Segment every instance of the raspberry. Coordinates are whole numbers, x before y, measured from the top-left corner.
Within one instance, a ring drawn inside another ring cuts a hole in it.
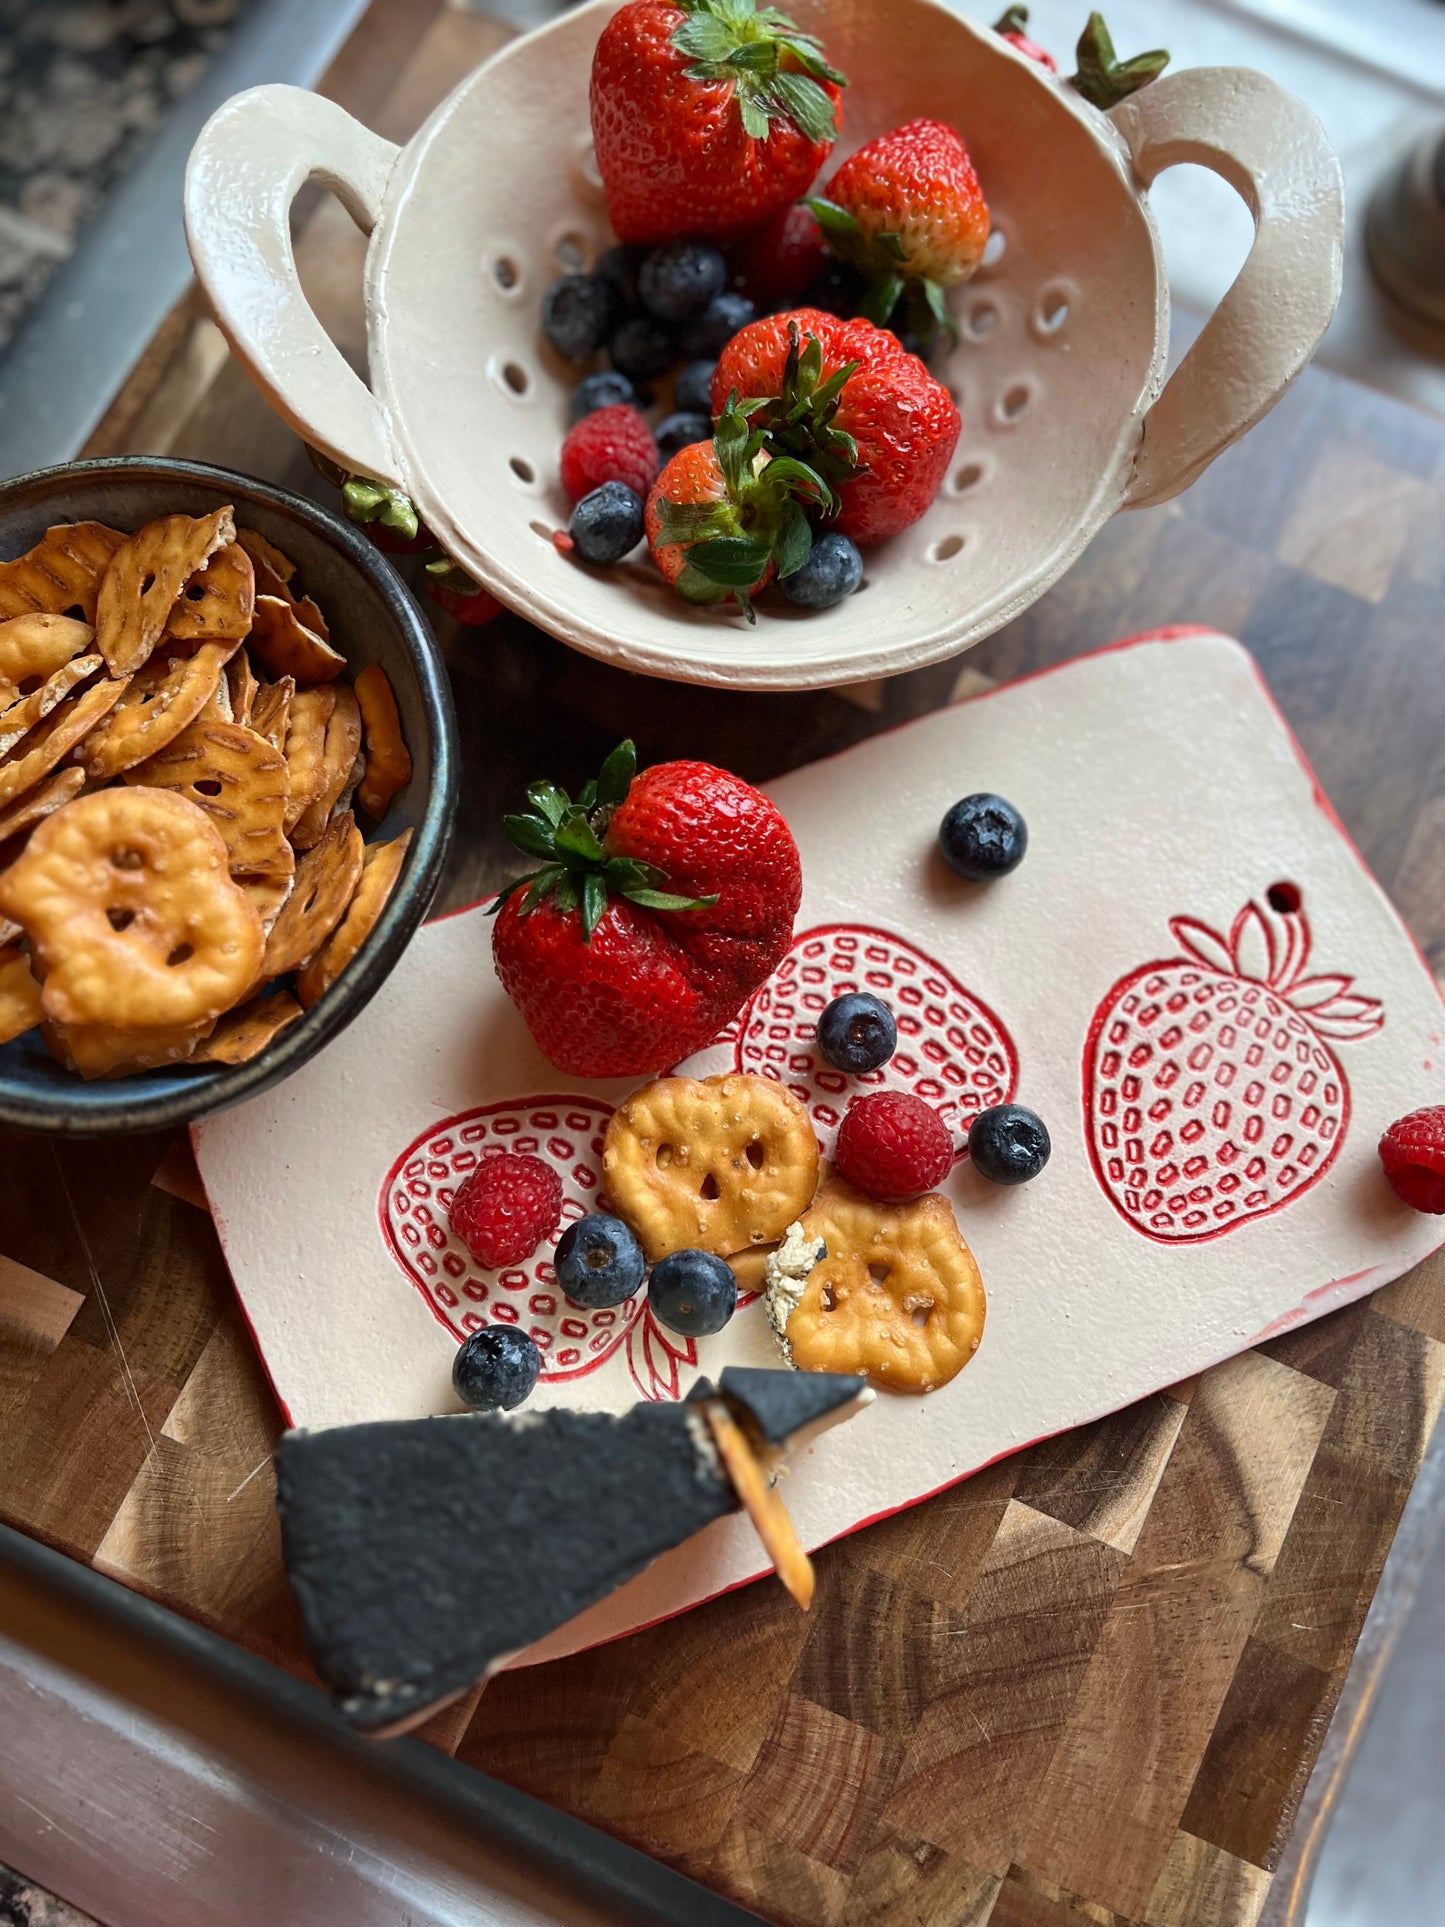
[[[500,1151],[485,1158],[460,1185],[450,1205],[449,1222],[478,1265],[488,1269],[523,1263],[556,1228],[561,1217],[562,1191],[560,1175],[539,1157]]]
[[[638,409],[623,403],[596,409],[570,428],[561,448],[561,479],[571,501],[576,502],[606,482],[618,481],[645,500],[660,469],[660,456],[651,430]]]
[[[1445,1105],[1421,1109],[1393,1122],[1379,1141],[1379,1155],[1387,1179],[1399,1198],[1418,1211],[1438,1215],[1445,1214]]]
[[[948,1129],[937,1112],[923,1100],[908,1092],[882,1091],[853,1100],[839,1130],[835,1155],[838,1174],[859,1190],[881,1201],[900,1202],[932,1190],[947,1174],[953,1163],[953,1147]]]

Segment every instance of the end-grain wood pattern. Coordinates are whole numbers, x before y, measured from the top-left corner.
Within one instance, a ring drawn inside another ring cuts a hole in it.
[[[1039,1446],[821,1553],[816,1608],[806,1619],[774,1583],[759,1584],[608,1648],[494,1681],[480,1700],[435,1722],[435,1743],[673,1862],[771,1920],[806,1927],[1260,1927],[1285,1905],[1270,1887],[1445,1389],[1445,1258],[1357,1305],[1069,1436]],[[539,770],[578,780],[623,733],[649,756],[700,755],[762,780],[946,702],[1153,625],[1194,620],[1235,632],[1251,647],[1350,829],[1439,972],[1445,968],[1445,903],[1438,890],[1445,686],[1428,657],[1445,590],[1445,426],[1322,375],[1307,376],[1278,411],[1177,503],[1117,519],[1047,598],[962,663],[831,695],[729,695],[643,681],[579,657],[509,617],[480,632],[435,624],[452,673],[466,752],[460,818],[443,904],[472,900],[510,873],[499,815]],[[279,1561],[272,1466],[279,1417],[239,1318],[184,1138],[86,1146],[0,1135],[0,1515],[300,1672],[307,1671]],[[97,448],[195,454],[326,494],[192,301],[179,308],[101,430]],[[376,0],[327,90],[398,139],[505,31],[429,0]],[[296,248],[310,297],[344,348],[359,360],[359,238],[334,202],[313,201]]]

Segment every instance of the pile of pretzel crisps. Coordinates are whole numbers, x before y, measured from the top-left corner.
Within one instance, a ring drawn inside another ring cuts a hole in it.
[[[0,564],[0,1046],[37,1026],[55,1059],[85,1078],[106,1078],[183,1062],[235,1065],[252,1059],[321,997],[365,944],[400,874],[410,834],[366,845],[351,805],[378,822],[412,774],[392,687],[376,663],[349,681],[320,609],[294,590],[292,561],[225,507],[205,516],[167,515],[127,535],[95,521],[53,526],[26,555]]]

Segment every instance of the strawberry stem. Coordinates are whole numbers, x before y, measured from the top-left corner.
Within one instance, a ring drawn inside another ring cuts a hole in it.
[[[1118,60],[1110,34],[1101,14],[1096,11],[1091,13],[1076,50],[1078,71],[1066,81],[1081,97],[1100,109],[1107,110],[1158,77],[1168,64],[1170,55],[1163,49],[1150,50],[1123,61]]]
[[[597,777],[584,785],[575,800],[551,781],[536,781],[528,787],[529,812],[503,817],[509,837],[523,853],[541,860],[539,867],[513,881],[497,894],[488,914],[496,914],[519,890],[526,889],[519,911],[524,917],[550,896],[563,912],[580,911],[583,939],[588,944],[613,895],[648,909],[679,912],[710,907],[718,901],[716,895],[692,899],[665,890],[666,873],[637,859],[610,856],[604,838],[612,816],[629,791],[637,766],[636,748],[630,739],[617,746],[606,759]]]
[[[998,20],[993,23],[992,31],[998,34],[1026,34],[1029,15],[1028,8],[1024,5],[1013,4],[1008,6]]]
[[[684,72],[696,81],[732,83],[745,132],[756,141],[768,139],[774,120],[790,122],[813,144],[830,143],[838,134],[835,104],[820,82],[846,85],[845,77],[826,62],[820,42],[774,6],[758,10],[754,0],[675,0],[685,17],[670,36],[673,47],[690,62]]]

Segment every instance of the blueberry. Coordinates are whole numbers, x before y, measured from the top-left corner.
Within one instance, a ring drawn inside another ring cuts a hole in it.
[[[604,369],[585,376],[573,390],[570,403],[570,420],[574,424],[596,410],[608,406],[620,404],[635,404],[638,398],[633,384],[627,376],[613,369]]]
[[[811,284],[798,305],[815,307],[844,318],[854,316],[869,288],[868,277],[857,269],[837,258],[831,258]]]
[[[557,1245],[555,1262],[558,1283],[569,1300],[586,1310],[607,1309],[621,1304],[640,1290],[647,1272],[643,1252],[632,1230],[620,1219],[601,1213],[588,1215],[567,1226]]]
[[[970,881],[985,882],[1008,874],[1023,860],[1028,840],[1027,826],[1015,806],[993,793],[974,793],[954,804],[943,818],[937,838],[944,861],[956,874]]]
[[[816,1036],[819,1050],[830,1066],[857,1075],[878,1069],[892,1057],[897,1045],[897,1028],[893,1014],[881,1000],[867,993],[846,993],[830,1001],[819,1017]]]
[[[674,391],[674,405],[677,411],[684,413],[701,413],[712,417],[711,382],[716,363],[714,359],[701,358],[689,362],[677,375]]]
[[[569,529],[577,553],[586,561],[597,564],[616,563],[641,540],[644,532],[644,505],[640,497],[620,482],[608,481],[584,496],[574,508]]]
[[[757,309],[751,300],[738,292],[728,291],[715,296],[699,314],[689,321],[682,334],[682,351],[690,359],[717,358],[738,331],[756,319]]]
[[[737,1280],[724,1260],[701,1250],[687,1249],[667,1255],[654,1266],[649,1283],[649,1303],[654,1316],[669,1329],[686,1336],[707,1336],[722,1330],[732,1317],[737,1301]]]
[[[649,253],[642,264],[637,283],[643,305],[660,318],[674,324],[701,312],[726,286],[728,271],[724,256],[715,245],[687,238],[665,244]]]
[[[619,312],[627,314],[635,312],[641,304],[638,282],[638,275],[644,256],[644,250],[619,244],[606,251],[598,258],[593,270],[595,276],[609,285],[615,292]]]
[[[808,558],[798,570],[780,580],[779,585],[784,595],[798,606],[814,609],[830,608],[857,590],[862,578],[863,560],[856,546],[845,536],[836,532],[827,532],[815,539]]]
[[[679,357],[674,335],[666,325],[652,316],[640,315],[625,321],[613,336],[609,347],[613,367],[636,382],[654,379],[668,370]]]
[[[676,412],[665,417],[655,430],[655,441],[665,462],[684,447],[711,439],[713,432],[713,423],[709,413]]]
[[[586,360],[605,343],[617,322],[617,303],[615,293],[607,284],[590,275],[574,274],[561,277],[548,286],[542,302],[542,327],[545,336],[558,353],[570,360]]]
[[[1019,1104],[1005,1103],[983,1110],[973,1121],[969,1131],[968,1146],[973,1165],[983,1177],[998,1185],[1019,1185],[1037,1176],[1048,1162],[1052,1146],[1047,1128],[1035,1113]]]
[[[541,1359],[537,1346],[528,1334],[515,1326],[494,1324],[472,1333],[459,1348],[453,1361],[452,1380],[457,1395],[466,1406],[475,1411],[511,1410],[523,1403],[533,1391],[540,1373]]]

